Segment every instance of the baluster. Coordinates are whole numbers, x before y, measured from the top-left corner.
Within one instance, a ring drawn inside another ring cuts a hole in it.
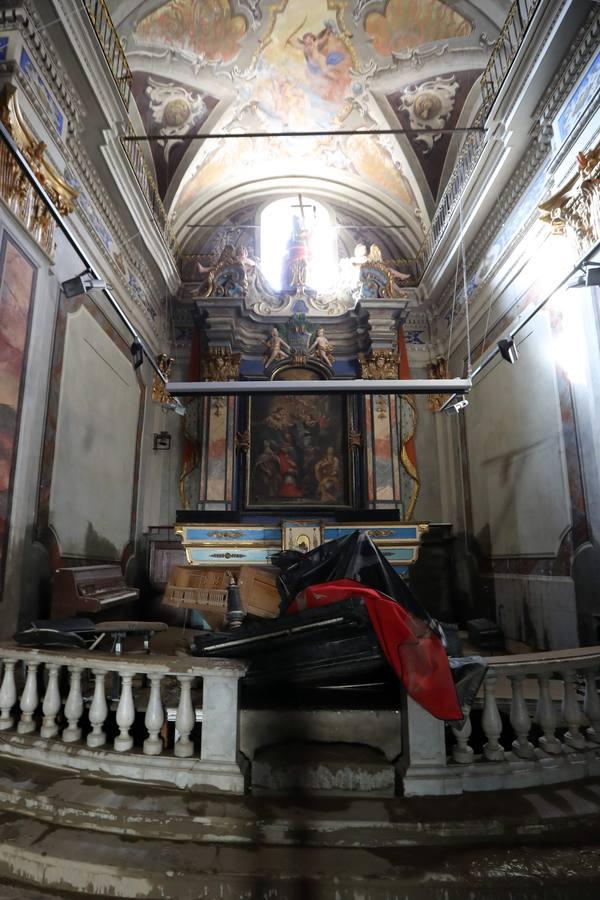
[[[81,688],[81,682],[82,670],[80,666],[69,666],[70,680],[70,687],[69,692],[65,706],[65,714],[68,724],[62,734],[62,741],[66,743],[80,741],[82,732],[78,724],[83,712],[83,698]]]
[[[95,678],[94,692],[89,712],[89,720],[93,730],[87,735],[87,745],[93,748],[103,746],[106,741],[106,735],[102,727],[106,719],[108,711],[105,693],[105,672],[101,670],[92,670]]]
[[[145,726],[148,731],[149,735],[144,742],[143,747],[144,754],[149,755],[158,755],[162,752],[163,748],[162,740],[158,736],[164,721],[164,712],[161,699],[160,688],[162,676],[158,674],[150,674],[150,692],[145,719]]]
[[[195,715],[191,699],[191,685],[193,676],[189,675],[176,675],[180,684],[180,696],[179,703],[176,715],[175,728],[179,734],[179,738],[176,742],[174,748],[174,754],[178,757],[188,757],[192,755],[194,748],[189,736],[195,723]]]
[[[39,701],[37,683],[37,671],[39,663],[30,662],[27,666],[27,675],[25,685],[20,700],[20,705],[22,712],[20,720],[17,726],[17,732],[21,734],[30,733],[35,731],[35,723],[33,720],[33,716],[38,706]]]
[[[600,743],[600,698],[598,694],[597,686],[598,670],[594,669],[586,671],[586,684],[583,710],[589,722],[590,727],[586,730],[586,734],[589,740],[595,743]]]
[[[121,691],[116,714],[116,721],[120,731],[114,742],[114,749],[119,752],[123,752],[132,748],[133,744],[133,737],[129,734],[129,730],[135,719],[135,709],[133,700],[132,681],[135,673],[126,673],[121,675]]]
[[[452,755],[454,762],[461,764],[470,764],[473,760],[474,752],[468,742],[472,732],[472,725],[470,717],[470,711],[463,707],[463,720],[461,724],[451,726],[457,742],[452,751]]]
[[[579,728],[583,723],[583,716],[579,706],[576,694],[575,681],[575,673],[572,671],[566,671],[562,673],[564,682],[564,693],[562,710],[564,719],[568,729],[564,737],[566,743],[571,747],[578,750],[583,749],[586,745],[585,737],[580,733]]]
[[[12,709],[16,703],[17,695],[14,672],[16,663],[12,660],[6,660],[4,666],[4,673],[0,690],[0,732],[12,728],[14,720],[10,714]]]
[[[531,728],[531,721],[523,695],[523,675],[511,675],[510,679],[512,687],[512,696],[510,716],[510,721],[517,739],[512,742],[512,750],[520,759],[531,759],[536,757],[532,743],[527,739]]]
[[[505,757],[504,751],[498,740],[502,730],[502,721],[498,710],[495,692],[497,677],[493,672],[486,676],[484,683],[484,706],[482,720],[482,724],[484,732],[488,740],[483,748],[483,753],[485,758],[490,761],[502,761]]]
[[[539,695],[536,713],[536,720],[543,732],[543,736],[539,740],[539,745],[544,752],[551,755],[562,754],[562,745],[559,739],[555,736],[555,732],[557,725],[557,717],[555,707],[550,696],[549,683],[550,678],[549,674],[543,673],[538,674],[539,690]]]
[[[61,701],[58,681],[60,668],[59,664],[51,663],[47,665],[48,673],[48,682],[42,706],[43,716],[43,722],[40,732],[41,738],[51,738],[55,736],[59,730],[56,718],[61,706]]]

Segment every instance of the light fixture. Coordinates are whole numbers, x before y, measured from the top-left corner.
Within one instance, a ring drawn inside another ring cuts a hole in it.
[[[142,366],[143,362],[143,348],[141,343],[135,338],[130,346],[130,350],[132,357],[132,364],[135,371]]]
[[[443,408],[443,411],[448,415],[458,415],[461,409],[466,408],[469,404],[467,398],[461,395],[457,395],[450,403]]]
[[[566,286],[569,288],[584,287],[596,287],[600,286],[600,263],[590,263],[582,264],[582,273]]]
[[[514,339],[510,338],[508,339],[502,339],[498,341],[498,349],[503,359],[507,361],[511,365],[515,364],[518,359],[518,351]]]
[[[153,450],[169,450],[171,446],[171,436],[169,432],[164,430],[158,433],[154,433],[153,438]]]
[[[88,269],[79,275],[63,282],[61,286],[66,297],[69,298],[87,293],[91,290],[102,290],[106,289],[107,285],[104,279],[96,278]]]
[[[184,416],[186,413],[186,407],[176,398],[171,398],[173,400],[162,403],[161,405],[164,410],[168,410],[172,411],[181,416]]]

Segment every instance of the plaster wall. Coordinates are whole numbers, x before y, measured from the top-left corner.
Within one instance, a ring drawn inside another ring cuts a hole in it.
[[[473,532],[492,557],[535,556],[555,556],[564,531],[570,526],[570,507],[555,366],[552,354],[553,341],[546,313],[536,316],[519,346],[519,360],[516,366],[509,366],[500,358],[489,366],[472,391],[466,418],[466,429],[471,491]]]
[[[50,523],[56,533],[63,556],[119,560],[130,535],[134,482],[136,437],[140,397],[140,388],[130,362],[84,307],[80,307],[67,321],[50,502]]]

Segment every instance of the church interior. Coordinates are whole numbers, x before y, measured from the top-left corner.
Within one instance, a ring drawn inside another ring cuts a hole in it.
[[[10,900],[80,896],[155,898],[421,898],[425,900],[596,897],[600,880],[600,421],[600,54],[600,3],[581,0],[0,0],[0,897]]]

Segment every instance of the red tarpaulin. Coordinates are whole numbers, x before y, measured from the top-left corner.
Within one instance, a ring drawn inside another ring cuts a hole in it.
[[[386,659],[402,682],[408,694],[419,704],[437,718],[449,721],[459,720],[463,717],[446,653],[442,643],[425,622],[413,616],[399,604],[380,593],[350,579],[340,579],[335,581],[309,586],[298,594],[285,613],[292,613],[354,597],[362,597],[368,610],[371,623]]]

